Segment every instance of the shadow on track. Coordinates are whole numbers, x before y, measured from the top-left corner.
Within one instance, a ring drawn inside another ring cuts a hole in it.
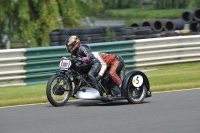
[[[65,105],[62,107],[71,106],[83,107],[92,106],[117,106],[132,105],[139,105],[143,104],[152,103],[149,101],[143,101],[142,103],[138,104],[132,104],[125,100],[114,101],[106,103],[103,102],[99,100],[79,100],[77,101],[71,101],[69,102]],[[45,106],[48,107],[55,107],[51,105],[47,105],[49,106]]]
[[[117,106],[132,105],[141,105],[139,104],[132,104],[124,100],[125,101],[113,101],[108,103],[104,103],[100,101],[85,101],[80,103],[76,103],[75,106],[79,107],[94,106]],[[145,102],[141,103],[142,104],[151,103],[148,101],[143,101]]]

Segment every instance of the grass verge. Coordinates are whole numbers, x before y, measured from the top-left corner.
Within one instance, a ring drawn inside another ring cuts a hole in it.
[[[196,62],[194,63],[188,63],[169,65],[157,67],[157,70],[145,72],[145,73],[149,79],[151,88],[151,91],[155,92],[156,91],[179,90],[178,89],[200,88],[200,81],[199,83],[200,75],[200,62]],[[46,96],[46,84],[35,84],[37,85],[18,86],[0,87],[0,107],[4,106],[19,105],[26,104],[39,103],[48,102]]]

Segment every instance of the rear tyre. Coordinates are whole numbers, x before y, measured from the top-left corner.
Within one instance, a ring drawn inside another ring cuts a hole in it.
[[[147,92],[149,89],[149,82],[147,77],[141,72],[137,72],[131,76],[128,81],[127,86],[127,99],[129,103],[138,104],[143,102],[146,97],[147,93]]]
[[[141,86],[143,87],[137,88],[129,88],[128,93],[128,98],[127,99],[129,103],[138,104],[143,102],[145,98],[147,93],[147,89],[145,85]]]
[[[65,105],[68,101],[69,98],[72,94],[72,86],[70,81],[65,79],[65,76],[62,74],[57,74],[59,75],[55,75],[51,76],[49,80],[48,81],[46,88],[46,95],[48,100],[52,105],[56,107]]]

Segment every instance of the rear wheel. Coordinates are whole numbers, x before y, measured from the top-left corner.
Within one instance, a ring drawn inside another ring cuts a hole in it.
[[[128,96],[127,101],[128,99],[129,103],[133,103],[137,104],[143,102],[144,98],[145,99],[147,91],[147,89],[145,85],[141,86],[143,87],[137,88],[133,88],[135,87],[129,88],[128,92]]]
[[[46,89],[46,93],[48,101],[54,106],[56,107],[65,105],[68,101],[69,98],[72,94],[72,86],[70,81],[65,79],[65,76],[61,74],[57,75],[55,75],[51,76],[47,84]]]
[[[133,74],[129,80],[128,82],[127,89],[127,99],[130,103],[139,104],[137,103],[142,103],[146,97],[148,88],[149,87],[149,83],[147,78],[143,73],[139,72],[138,72],[134,74]]]

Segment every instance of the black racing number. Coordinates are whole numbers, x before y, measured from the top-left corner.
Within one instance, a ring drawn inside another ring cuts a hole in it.
[[[140,77],[137,77],[136,80],[137,81],[136,84],[139,84],[139,79],[138,78]]]

